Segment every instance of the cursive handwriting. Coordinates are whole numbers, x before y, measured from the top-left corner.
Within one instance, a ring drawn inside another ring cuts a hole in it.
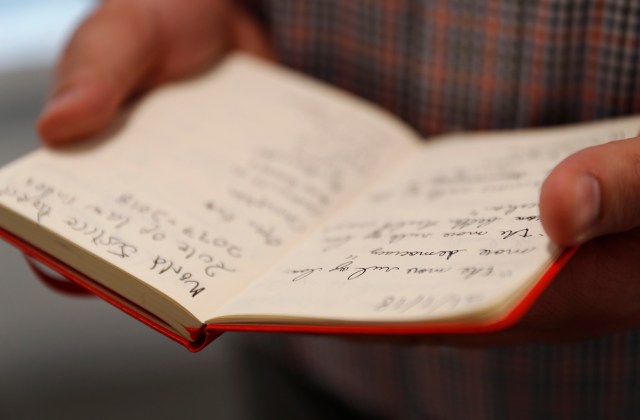
[[[97,205],[88,205],[84,208],[90,212],[97,216],[102,216],[106,222],[113,224],[114,229],[118,230],[126,226],[130,221],[129,217],[123,213],[107,209]]]
[[[529,233],[529,228],[523,228],[525,229],[515,230],[504,230],[500,232],[502,239],[508,239],[512,237],[516,236],[524,238],[529,238],[533,236]]]
[[[429,267],[423,268],[413,267],[406,270],[407,275],[408,274],[440,274],[445,273],[451,271],[452,267]]]
[[[374,265],[366,267],[351,267],[354,263],[353,259],[348,261],[344,262],[333,268],[328,271],[331,272],[344,272],[351,271],[347,278],[348,280],[352,280],[360,277],[368,272],[374,271],[378,271],[388,273],[392,271],[399,270],[399,267],[381,266]]]
[[[459,232],[445,232],[441,235],[444,237],[458,237],[463,236],[467,237],[472,236],[483,236],[487,234],[489,232],[485,231],[463,231]]]
[[[459,230],[468,228],[479,229],[483,228],[501,219],[501,217],[492,216],[490,217],[485,217],[475,218],[471,217],[450,219],[451,229],[459,229]]]
[[[290,281],[295,282],[296,282],[305,278],[317,271],[321,271],[324,269],[320,268],[306,268],[302,269],[288,269],[286,272],[289,274],[295,274],[296,276]]]
[[[176,264],[171,260],[158,255],[153,261],[150,271],[155,271],[162,276],[166,273],[172,274],[171,275],[180,282],[191,286],[189,292],[192,298],[194,298],[199,294],[206,290],[206,287],[201,287],[200,282],[194,279],[192,273],[188,272],[181,266]]]
[[[526,254],[535,251],[536,247],[528,247],[530,248],[514,249],[483,249],[485,248],[479,250],[479,255],[482,256],[501,255],[505,255]]]
[[[467,266],[460,268],[460,272],[462,276],[466,281],[474,277],[479,277],[477,276],[486,277],[490,277],[494,272],[494,266]]]
[[[522,221],[533,221],[537,222],[541,221],[540,216],[538,215],[533,215],[529,216],[517,216],[516,215],[515,220]]]
[[[249,227],[263,240],[265,245],[276,247],[282,245],[282,238],[276,233],[276,229],[273,225],[267,226],[255,220],[251,219],[248,223]]]
[[[203,270],[206,275],[210,277],[215,277],[216,273],[221,271],[230,272],[236,272],[236,269],[228,266],[226,262],[207,253],[201,252],[195,247],[184,241],[178,241],[178,250],[184,254],[186,260],[194,258],[194,260],[201,262],[204,267]]]
[[[72,230],[90,238],[92,244],[100,247],[104,247],[108,253],[115,255],[121,258],[129,258],[138,251],[137,247],[115,236],[108,234],[105,229],[74,217],[70,217],[66,219],[65,224]]]
[[[9,187],[0,188],[0,196],[12,197],[17,203],[29,206],[36,210],[36,219],[40,224],[44,218],[51,215],[52,211],[52,207],[45,201],[48,194],[47,192],[33,194],[21,191],[17,189]]]
[[[231,222],[236,219],[236,215],[233,210],[228,208],[224,207],[214,200],[210,199],[204,203],[204,207],[209,211],[216,215],[224,222]]]
[[[410,256],[410,257],[417,256],[434,256],[443,257],[447,260],[451,259],[455,255],[461,252],[465,252],[466,249],[443,250],[429,251],[418,251],[402,250],[404,251],[396,250],[386,250],[382,248],[377,248],[370,251],[371,254],[381,256],[397,256],[401,257]]]

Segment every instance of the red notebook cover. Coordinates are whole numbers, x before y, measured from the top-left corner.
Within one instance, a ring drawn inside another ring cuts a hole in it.
[[[514,307],[499,318],[481,322],[475,321],[445,322],[422,324],[409,323],[358,325],[275,324],[203,324],[201,328],[190,330],[191,338],[187,340],[170,329],[160,320],[152,314],[120,295],[113,292],[53,257],[41,251],[36,247],[0,227],[0,237],[23,252],[27,258],[28,263],[34,272],[44,283],[58,291],[69,294],[78,295],[85,294],[98,296],[131,316],[182,345],[192,352],[197,352],[226,331],[282,332],[299,333],[338,334],[414,335],[421,334],[464,334],[490,332],[506,328],[516,323],[527,311],[559,271],[568,261],[575,252],[577,247],[568,248],[562,254],[549,268],[523,299]],[[46,272],[38,263],[40,263],[61,275],[64,279],[59,279]]]

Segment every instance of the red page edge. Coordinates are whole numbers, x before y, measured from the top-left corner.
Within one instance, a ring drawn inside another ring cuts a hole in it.
[[[578,247],[571,247],[565,249],[559,257],[551,265],[521,301],[502,317],[483,322],[474,321],[458,322],[448,322],[421,324],[401,324],[395,323],[391,325],[378,324],[374,325],[314,325],[304,324],[300,325],[284,324],[209,324],[205,327],[207,331],[216,332],[234,331],[307,333],[314,334],[336,334],[365,335],[370,334],[393,335],[446,334],[473,334],[493,332],[504,329],[517,323],[531,307],[553,279],[577,251]]]
[[[43,264],[89,292],[97,296],[136,319],[194,352],[200,351],[224,332],[270,332],[324,334],[352,334],[363,335],[372,334],[395,335],[440,334],[472,334],[497,331],[515,324],[528,310],[557,274],[577,251],[578,247],[572,247],[565,249],[558,259],[554,261],[523,299],[510,311],[500,318],[482,322],[475,321],[420,324],[335,325],[249,324],[214,324],[204,325],[200,328],[190,330],[192,340],[188,340],[153,320],[143,308],[112,292],[116,298],[94,286],[90,280],[64,263],[49,255],[4,229],[0,228],[0,237],[23,252],[26,256]],[[39,278],[48,283],[45,274],[29,261],[29,264]]]
[[[4,229],[0,228],[0,237],[18,249],[27,257],[27,261],[34,274],[48,286],[57,280],[48,279],[49,275],[45,273],[33,263],[30,259],[38,261],[88,292],[100,298],[141,322],[164,335],[193,352],[198,352],[223,332],[205,331],[204,324],[201,328],[189,330],[192,340],[186,339],[163,325],[153,320],[151,316],[141,307],[114,292],[107,293],[92,284],[89,279],[66,264],[43,252],[36,247]],[[60,287],[53,287],[60,292]],[[77,292],[70,293],[78,296]]]

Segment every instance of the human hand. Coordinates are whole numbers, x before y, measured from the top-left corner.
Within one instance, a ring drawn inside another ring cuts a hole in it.
[[[563,321],[556,324],[555,329],[568,328],[567,335],[586,336],[593,334],[618,331],[640,325],[640,139],[636,137],[587,148],[567,158],[556,167],[543,184],[540,200],[541,220],[550,238],[561,246],[582,245],[576,255],[554,280],[540,304],[548,306],[545,312],[561,314]],[[564,296],[551,296],[559,292]]]
[[[265,57],[272,57],[271,50],[260,25],[237,0],[137,0],[105,0],[92,16],[81,25],[72,38],[58,65],[51,97],[39,120],[38,130],[44,141],[50,145],[57,145],[84,138],[105,129],[129,97],[163,83],[188,76],[209,67],[233,48]]]
[[[571,156],[556,166],[543,184],[540,199],[541,220],[548,235],[556,243],[567,246],[580,245],[578,251],[554,279],[523,319],[512,327],[495,333],[467,335],[446,335],[426,338],[422,342],[467,346],[487,346],[517,344],[546,341],[560,342],[586,339],[635,327],[640,326],[640,137],[613,142],[585,149]]]

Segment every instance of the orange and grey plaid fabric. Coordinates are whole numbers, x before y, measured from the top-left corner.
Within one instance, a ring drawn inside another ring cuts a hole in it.
[[[631,0],[350,0],[297,1],[293,0],[266,0],[262,7],[280,58],[284,63],[316,76],[382,105],[402,117],[425,135],[453,130],[503,128],[545,125],[600,118],[640,111],[640,2]]]
[[[268,26],[281,61],[384,106],[427,136],[453,130],[493,129],[558,124],[640,112],[640,0],[262,0],[260,12]],[[479,350],[385,343],[369,344],[327,337],[269,338],[288,364],[373,418],[484,419],[594,418],[611,419],[640,418],[640,331],[630,331],[582,343],[509,347]]]

